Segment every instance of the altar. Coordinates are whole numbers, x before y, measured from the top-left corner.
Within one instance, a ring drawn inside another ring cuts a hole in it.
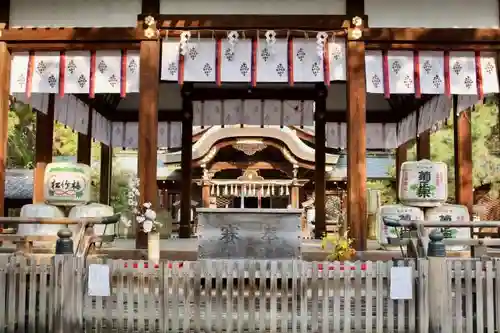
[[[302,243],[300,220],[302,209],[272,209],[238,208],[198,208],[197,212],[198,216],[198,259],[296,259],[301,257],[301,241]]]

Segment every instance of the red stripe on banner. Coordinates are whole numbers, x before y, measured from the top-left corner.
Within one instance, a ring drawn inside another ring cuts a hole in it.
[[[444,69],[445,89],[445,95],[448,97],[452,96],[451,95],[451,91],[450,72],[450,55],[448,51],[445,51],[444,54]]]
[[[390,99],[390,90],[389,73],[388,56],[388,52],[383,50],[382,54],[383,70],[383,75],[384,93],[384,97],[388,99],[389,97]]]
[[[252,63],[251,82],[252,87],[254,87],[256,86],[257,78],[257,58],[258,40],[258,36],[252,40],[252,60],[251,58]]]
[[[64,97],[65,92],[64,91],[65,82],[66,62],[66,54],[63,50],[60,54],[59,74],[59,95],[61,98]]]
[[[96,51],[91,51],[90,58],[90,67],[89,86],[89,95],[90,99],[95,97],[95,81],[96,61]]]
[[[126,95],[127,77],[127,50],[122,50],[121,57],[121,65],[120,92],[120,97],[125,99]]]
[[[418,99],[422,98],[421,97],[421,91],[420,72],[420,64],[419,53],[418,51],[414,51],[413,55],[414,69],[414,76],[415,96]]]
[[[481,68],[481,53],[478,51],[476,51],[475,54],[476,78],[477,84],[477,91],[479,100],[481,100],[484,98],[483,83],[483,78]]]
[[[330,69],[329,50],[329,45],[328,40],[325,40],[324,47],[323,56],[324,76],[324,82],[327,87],[331,86],[330,85]]]
[[[222,40],[220,39],[219,38],[216,42],[216,82],[217,86],[221,86],[221,71],[222,51]]]
[[[179,68],[178,77],[178,81],[179,85],[183,85],[184,81],[184,66],[185,60],[184,55],[180,54],[179,57],[179,62],[178,66]]]
[[[28,64],[27,72],[26,85],[26,89],[25,93],[28,100],[31,96],[32,88],[32,80],[34,67],[35,57],[34,51],[29,53]]]
[[[293,37],[288,38],[288,49],[287,47],[288,55],[288,82],[290,86],[294,86],[294,60],[293,53],[294,55],[293,44]]]

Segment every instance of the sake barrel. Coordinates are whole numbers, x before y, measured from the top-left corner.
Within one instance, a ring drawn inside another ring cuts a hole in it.
[[[423,207],[436,207],[446,202],[447,198],[447,164],[440,162],[434,162],[427,160],[421,160],[419,161],[412,161],[404,162],[401,167],[398,192],[401,202],[405,205]]]
[[[88,203],[91,198],[91,170],[90,166],[81,163],[61,162],[55,162],[47,165],[45,173],[45,182],[44,193],[46,203],[61,206],[71,206]]]
[[[70,211],[68,217],[72,219],[86,218],[95,217],[106,217],[114,215],[114,209],[110,206],[97,203],[92,203],[87,205],[81,205],[73,207]],[[101,224],[95,224],[94,227],[94,231],[96,235],[113,235],[115,226],[113,225],[108,225],[108,226]],[[74,232],[76,230],[71,230]]]
[[[461,222],[470,221],[470,216],[466,206],[445,204],[441,206],[427,209],[425,213],[425,221],[454,221]],[[470,228],[459,228],[447,227],[445,228],[440,228],[445,238],[458,239],[470,239]],[[452,246],[447,246],[446,249],[450,251],[461,251],[468,250],[468,246],[462,245],[456,245]],[[430,228],[429,232],[431,232]]]
[[[385,225],[382,218],[388,218],[405,221],[424,220],[424,214],[422,210],[417,207],[413,207],[402,205],[396,204],[398,205],[389,205],[381,206],[378,211],[377,226],[377,239],[380,245],[388,245],[389,243],[388,238],[399,238],[399,232],[403,231],[401,227],[390,227]]]
[[[65,216],[64,212],[59,208],[55,206],[47,204],[41,203],[31,204],[25,205],[21,208],[20,217],[27,218],[64,218]],[[17,232],[18,235],[29,236],[42,235],[51,236],[55,236],[59,230],[66,227],[65,225],[35,224],[19,224]]]

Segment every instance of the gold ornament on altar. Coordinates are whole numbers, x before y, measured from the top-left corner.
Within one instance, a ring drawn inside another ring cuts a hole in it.
[[[156,28],[156,23],[157,23],[153,16],[147,16],[144,21],[145,26],[146,24],[146,29],[144,30],[144,34],[146,38],[153,38],[157,36],[158,31]]]
[[[267,147],[267,145],[261,142],[247,141],[249,142],[243,141],[239,142],[237,142],[233,144],[233,148],[243,152],[244,153],[248,156],[251,156],[263,150]]]

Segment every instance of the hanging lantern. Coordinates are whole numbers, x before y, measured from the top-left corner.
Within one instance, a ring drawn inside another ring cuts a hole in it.
[[[219,196],[220,196],[220,187],[221,186],[217,185],[216,190],[216,195]]]
[[[228,196],[228,187],[229,186],[225,185],[224,190],[224,196]]]
[[[286,194],[287,196],[290,195],[289,186],[286,186],[285,191],[286,189]]]
[[[274,184],[271,184],[271,195],[274,195],[275,193],[275,189]]]
[[[213,185],[211,185],[211,191],[210,189],[211,196],[214,196],[215,194],[215,186]]]

